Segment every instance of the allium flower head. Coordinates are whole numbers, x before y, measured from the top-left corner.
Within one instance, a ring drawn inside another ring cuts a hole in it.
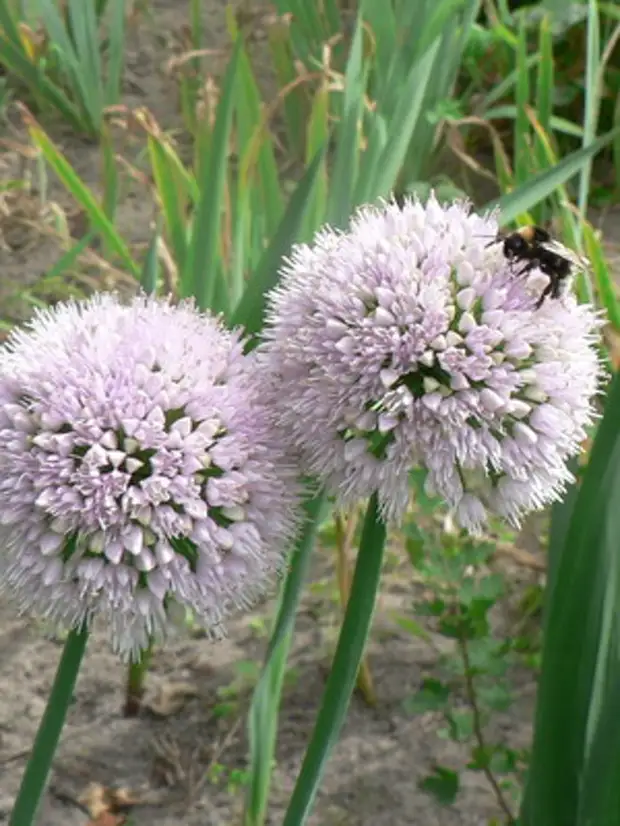
[[[38,314],[27,329],[15,332],[0,353],[0,581],[27,609],[73,628],[102,614],[110,624],[113,646],[124,655],[136,655],[155,637],[162,636],[184,607],[214,633],[229,610],[250,604],[280,567],[295,527],[295,473],[269,423],[252,359],[243,355],[241,340],[211,317],[199,314],[190,303],[175,307],[168,302],[140,297],[125,307],[112,295],[101,295],[83,303],[68,303]]]
[[[536,306],[548,277],[537,269],[523,277],[504,257],[501,244],[490,243],[499,231],[495,215],[477,216],[462,202],[444,208],[432,196],[426,205],[411,200],[401,208],[392,203],[360,210],[345,233],[322,230],[311,246],[298,246],[285,266],[277,289],[272,293],[262,353],[277,379],[277,419],[311,471],[345,503],[377,492],[386,517],[400,517],[408,502],[408,475],[414,465],[427,469],[427,487],[454,507],[457,521],[472,531],[480,530],[491,511],[518,525],[521,516],[557,498],[571,477],[565,462],[578,451],[593,416],[591,401],[598,388],[601,369],[594,346],[601,320],[590,306],[580,306],[570,292]]]

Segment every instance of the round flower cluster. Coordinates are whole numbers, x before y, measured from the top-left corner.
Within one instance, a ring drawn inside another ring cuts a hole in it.
[[[38,314],[27,329],[15,332],[0,352],[0,573],[2,586],[17,597],[24,608],[74,628],[102,614],[108,621],[115,650],[134,657],[189,608],[197,620],[214,633],[232,608],[247,605],[262,593],[282,564],[296,527],[296,471],[270,424],[253,358],[244,356],[239,336],[224,329],[214,318],[199,314],[189,302],[176,307],[165,301],[139,297],[126,307],[109,293],[82,303],[68,303]]]
[[[278,420],[307,466],[344,503],[377,492],[386,518],[399,518],[409,502],[409,471],[415,466],[426,468],[428,490],[443,497],[454,508],[457,521],[475,533],[493,512],[517,525],[524,514],[557,498],[572,477],[565,463],[578,452],[593,417],[592,400],[598,389],[602,372],[595,346],[601,321],[592,307],[579,305],[570,291],[536,306],[548,279],[538,268],[525,276],[503,256],[502,244],[493,243],[498,231],[496,215],[477,216],[462,202],[443,207],[432,196],[425,206],[416,201],[363,209],[354,217],[347,233],[323,229],[311,246],[299,245],[285,266],[280,283],[271,296],[262,357],[276,377],[274,403]]]

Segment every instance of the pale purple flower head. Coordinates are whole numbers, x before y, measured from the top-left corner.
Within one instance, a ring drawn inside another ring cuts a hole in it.
[[[345,503],[377,492],[386,518],[399,518],[409,499],[408,475],[413,466],[427,469],[427,489],[442,496],[455,510],[459,524],[478,532],[491,512],[518,524],[521,517],[558,497],[571,477],[566,461],[578,452],[593,417],[592,402],[602,374],[595,346],[601,321],[591,306],[580,306],[570,291],[536,306],[548,277],[537,269],[525,277],[503,256],[502,245],[491,243],[498,231],[496,215],[478,216],[460,202],[444,208],[432,196],[426,205],[410,200],[402,209],[393,203],[360,210],[345,233],[322,229],[311,246],[296,247],[271,298],[261,354],[277,378],[275,405],[278,421],[312,473]]]
[[[175,307],[166,301],[139,297],[126,307],[108,293],[82,303],[68,303],[37,314],[27,329],[15,332],[0,353],[0,573],[2,586],[17,597],[23,608],[73,628],[101,614],[110,623],[113,646],[124,656],[137,656],[152,640],[162,636],[186,608],[210,631],[216,634],[224,617],[235,607],[250,605],[282,566],[296,527],[296,472],[273,430],[261,398],[262,388],[253,357],[244,357],[239,336],[224,329],[215,318],[198,313],[190,302]]]

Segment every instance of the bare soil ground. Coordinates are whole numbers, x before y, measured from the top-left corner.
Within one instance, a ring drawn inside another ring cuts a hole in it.
[[[270,615],[271,603],[229,624],[229,639],[215,644],[191,634],[156,652],[148,681],[147,708],[134,720],[122,715],[125,670],[108,650],[103,633],[93,634],[40,819],[40,826],[86,826],[90,817],[79,800],[91,783],[130,789],[138,801],[128,821],[135,826],[226,826],[239,823],[244,789],[232,785],[230,771],[245,769],[246,749],[243,714],[247,693],[240,678],[249,662],[259,660],[265,645],[259,620]],[[431,645],[402,631],[393,620],[394,611],[408,612],[416,586],[406,565],[387,577],[375,621],[369,656],[379,702],[373,710],[354,697],[345,729],[331,759],[311,821],[316,826],[483,826],[501,813],[482,775],[467,770],[461,776],[462,790],[454,806],[442,807],[417,788],[417,781],[438,763],[462,769],[468,755],[464,749],[437,736],[439,720],[435,715],[407,716],[401,702],[435,671],[446,641],[431,634]],[[7,197],[0,212],[0,316],[19,320],[30,311],[21,291],[36,284],[61,252],[51,230],[59,213],[50,203],[65,209],[75,236],[83,219],[53,180],[44,198],[33,161],[23,155],[24,133],[15,116],[5,128],[5,148],[0,157],[1,179],[33,175],[33,191]],[[281,714],[270,823],[279,824],[310,735],[328,669],[338,624],[331,561],[320,552],[300,615],[291,663],[292,671]],[[61,650],[61,642],[49,637],[36,622],[17,618],[8,604],[0,602],[0,822],[6,822],[45,703]],[[180,129],[177,86],[166,70],[167,60],[181,49],[187,4],[176,0],[152,0],[149,15],[130,31],[123,102],[132,107],[147,106],[166,129]],[[153,211],[142,182],[127,179],[117,218],[133,248],[148,244]],[[496,724],[497,730],[513,747],[526,747],[530,740],[534,690],[531,673],[516,674],[517,701]],[[97,190],[100,167],[99,149],[56,127],[50,131],[83,178]],[[227,41],[223,0],[209,0],[204,4],[206,33],[216,75],[224,57],[219,51]],[[618,213],[606,217],[604,228],[611,241],[620,239]],[[102,273],[93,257],[93,279],[103,286],[118,282],[118,274]],[[139,165],[137,136],[126,135],[127,153]],[[260,61],[262,34],[259,15],[253,29]],[[519,573],[521,580],[532,580],[532,572]],[[87,272],[84,286],[93,287]],[[215,779],[222,766],[224,778]]]
[[[86,826],[90,819],[79,801],[91,784],[127,788],[139,803],[131,811],[131,826],[225,826],[239,824],[244,788],[231,788],[226,778],[245,768],[246,748],[243,713],[247,700],[247,663],[258,660],[265,644],[256,617],[267,617],[273,605],[265,604],[260,611],[230,623],[228,640],[216,644],[190,634],[155,653],[142,712],[135,720],[123,717],[124,669],[108,649],[103,632],[94,634],[84,663],[39,823],[43,826]],[[399,565],[387,572],[368,653],[379,704],[373,710],[355,695],[344,731],[331,759],[311,821],[312,826],[484,826],[501,813],[482,775],[466,769],[461,775],[462,789],[454,806],[442,807],[416,786],[436,763],[462,771],[469,756],[465,748],[436,735],[442,719],[433,712],[412,717],[403,710],[403,700],[417,690],[424,677],[441,675],[437,662],[450,643],[432,633],[430,644],[401,630],[394,620],[395,613],[408,613],[417,585],[411,581],[410,567]],[[301,609],[281,715],[273,793],[268,824],[280,823],[313,727],[337,632],[338,617],[331,560],[319,550],[312,579]],[[45,635],[38,624],[17,619],[7,605],[0,606],[0,680],[4,690],[0,717],[0,822],[7,819],[50,686],[63,643]],[[535,686],[531,672],[514,674],[516,701],[510,712],[495,719],[493,736],[516,748],[528,747]],[[216,766],[226,767],[221,781],[213,778]]]

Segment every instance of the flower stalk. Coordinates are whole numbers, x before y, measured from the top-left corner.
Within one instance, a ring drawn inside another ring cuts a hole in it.
[[[68,634],[54,682],[35,740],[8,826],[30,826],[34,823],[46,785],[48,777],[69,707],[72,701],[74,688],[85,651],[89,633],[83,625],[80,629],[73,629]]]
[[[128,718],[137,717],[140,711],[145,691],[145,681],[151,661],[153,648],[152,642],[148,647],[141,652],[139,660],[135,662],[130,662],[128,666],[124,711],[124,716]]]
[[[358,522],[358,514],[357,509],[353,509],[346,519],[340,511],[335,514],[336,541],[336,558],[337,576],[341,607],[345,613],[351,588],[351,565],[349,556]],[[378,702],[367,654],[364,654],[362,659],[357,677],[357,689],[369,707],[376,707]]]

